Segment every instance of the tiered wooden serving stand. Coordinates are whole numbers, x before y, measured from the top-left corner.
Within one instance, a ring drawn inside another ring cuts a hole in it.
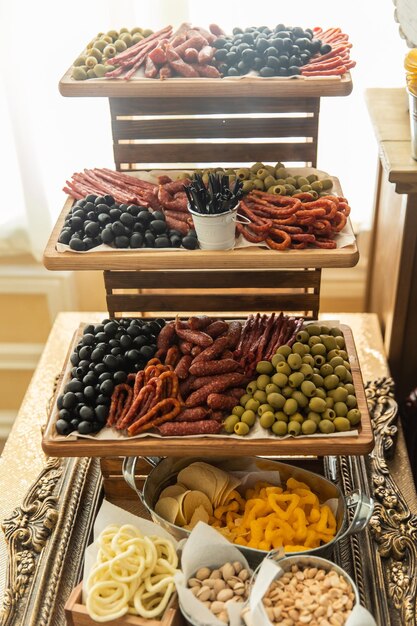
[[[94,80],[80,83],[72,80],[67,72],[60,83],[60,92],[66,96],[100,96],[109,98],[116,168],[131,173],[146,169],[201,168],[220,165],[241,166],[255,162],[283,162],[288,166],[316,166],[320,97],[325,96],[346,96],[352,91],[350,74],[342,78],[297,80],[285,79],[253,79],[232,80],[190,79],[114,81]],[[315,318],[319,315],[321,270],[325,267],[352,267],[358,262],[359,255],[356,245],[334,250],[311,250],[279,252],[256,247],[225,252],[190,251],[170,252],[137,252],[133,250],[85,254],[57,253],[56,244],[63,221],[72,203],[70,198],[65,205],[45,250],[44,264],[50,270],[103,270],[109,315],[114,316],[129,313],[204,312],[291,311]],[[312,440],[299,440],[292,449],[275,445],[235,441],[233,453],[271,455],[308,467],[336,481],[345,493],[355,486],[369,491],[360,471],[361,456],[352,456],[353,477],[344,461],[339,465],[332,453],[361,455],[373,448],[372,428],[368,421],[365,431],[367,442],[359,448],[352,442],[333,446],[314,445]],[[148,440],[125,441],[122,454],[133,455],[154,454],[219,456],[232,453],[221,439],[199,439],[193,447],[189,442]],[[114,448],[104,443],[83,454],[101,457],[101,468],[106,497],[132,500],[134,494],[123,481],[121,474],[121,458],[115,458]],[[43,444],[47,452],[64,456],[76,454],[77,441],[59,448]],[[336,550],[335,559],[346,564],[346,549],[353,563],[353,544],[351,539]],[[143,461],[137,464],[138,482],[143,481],[150,467]],[[361,596],[365,602],[369,587],[361,580]],[[362,385],[360,391],[361,401],[366,402]]]

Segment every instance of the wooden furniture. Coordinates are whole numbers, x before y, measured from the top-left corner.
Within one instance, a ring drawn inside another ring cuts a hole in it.
[[[406,92],[402,89],[369,89],[367,93],[367,102],[379,148],[379,168],[373,225],[373,240],[371,248],[367,280],[366,311],[377,312],[384,336],[384,344],[389,364],[396,383],[399,400],[403,399],[417,384],[417,163],[411,156],[409,117]]]
[[[312,249],[278,251],[254,246],[227,251],[177,250],[159,252],[152,249],[142,250],[116,250],[79,254],[71,252],[58,252],[56,246],[66,216],[74,200],[68,198],[54,227],[44,253],[44,264],[50,270],[103,270],[108,310],[112,317],[124,312],[232,311],[239,312],[283,310],[300,312],[314,319],[318,316],[320,301],[321,268],[326,267],[353,267],[359,259],[359,253],[355,242],[345,247],[332,250]],[[340,195],[344,195],[338,179],[334,178],[334,191]]]
[[[91,527],[102,498],[102,478],[98,461],[85,458],[46,459],[41,448],[41,430],[46,420],[46,410],[52,396],[56,377],[61,370],[72,335],[79,324],[87,319],[98,324],[106,313],[63,313],[58,316],[0,460],[0,518],[6,534],[0,534],[0,594],[4,603],[0,618],[1,626],[26,626],[30,624],[65,626],[64,603],[82,576],[82,553],[90,539]],[[401,428],[395,456],[386,463],[382,455],[388,441],[378,434],[378,444],[371,457],[333,457],[324,459],[325,471],[346,491],[360,487],[372,493],[380,502],[380,511],[386,521],[376,520],[381,524],[379,539],[386,548],[384,558],[380,557],[372,534],[368,531],[347,540],[334,558],[345,566],[357,583],[362,600],[375,615],[378,626],[412,626],[412,621],[402,618],[408,608],[414,616],[416,598],[412,588],[415,575],[413,555],[415,518],[410,511],[417,512],[417,498],[411,476]],[[377,318],[371,314],[342,314],[341,318],[352,328],[364,378],[367,382],[388,374]],[[120,463],[115,462],[106,472],[107,498],[139,515],[147,514],[137,501],[127,500],[130,490],[121,488],[116,476],[120,474]],[[379,429],[387,434],[393,433],[395,412],[384,414],[391,402],[381,386],[375,386],[382,402],[373,413]],[[402,532],[408,537],[400,544],[405,552],[390,552],[388,546],[400,531],[398,523],[390,515],[397,515],[401,492],[406,502],[401,510]],[[397,481],[395,493],[387,492],[384,483],[391,477]],[[391,590],[395,594],[399,583],[397,609],[388,598]],[[391,579],[393,568],[403,572],[407,578]],[[328,314],[326,319],[335,319],[335,314]],[[378,472],[376,463],[383,463]],[[370,462],[369,473],[364,471]],[[314,471],[322,471],[317,465]]]

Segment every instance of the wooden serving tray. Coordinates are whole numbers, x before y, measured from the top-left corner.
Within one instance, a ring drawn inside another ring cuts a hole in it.
[[[58,437],[55,432],[55,424],[57,417],[56,401],[70,377],[71,364],[70,357],[81,335],[83,326],[79,328],[69,349],[62,372],[61,380],[52,403],[42,441],[42,448],[47,455],[58,457],[85,457],[144,456],[240,456],[244,455],[257,456],[307,455],[325,456],[330,455],[363,455],[368,453],[374,448],[374,437],[365,394],[361,372],[351,328],[341,323],[339,326],[344,335],[359,409],[362,415],[361,423],[358,428],[358,435],[316,437],[290,437],[285,439],[275,438],[262,439],[215,437],[190,438],[186,437],[147,437],[134,439],[130,438],[113,440],[79,438],[75,439]]]
[[[246,269],[250,270],[263,269],[319,268],[354,267],[360,258],[356,242],[343,248],[329,249],[309,248],[301,250],[288,250],[280,251],[254,246],[225,251],[190,250],[160,251],[150,248],[139,251],[132,249],[79,253],[70,251],[58,252],[56,246],[65,218],[75,201],[68,197],[51,234],[44,252],[43,263],[48,270],[162,270],[166,269],[175,270]],[[333,188],[339,196],[344,196],[339,181],[336,177],[330,177],[334,181]],[[301,175],[304,168],[296,168]],[[350,219],[348,219],[349,227],[353,235]]]
[[[59,81],[59,90],[62,96],[77,97],[110,97],[173,98],[184,97],[184,94],[190,94],[194,97],[228,97],[232,98],[239,97],[272,97],[277,98],[347,96],[352,92],[353,86],[350,71],[340,77],[312,77],[292,79],[288,78],[272,78],[248,77],[237,79],[223,78],[219,79],[203,78],[173,78],[164,80],[144,78],[135,78],[131,80],[117,79],[91,79],[83,81],[78,81],[71,78],[71,66]]]

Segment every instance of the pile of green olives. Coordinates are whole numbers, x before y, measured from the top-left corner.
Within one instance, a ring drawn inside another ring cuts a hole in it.
[[[122,27],[119,31],[111,30],[106,33],[102,32],[98,33],[96,37],[90,41],[85,50],[74,62],[71,73],[71,77],[76,80],[83,80],[95,78],[102,78],[106,73],[116,69],[113,65],[105,63],[110,59],[126,49],[152,34],[153,30],[136,27],[130,30]]]
[[[259,361],[256,366],[257,378],[249,383],[244,394],[240,399],[240,404],[233,408],[232,413],[224,422],[226,432],[242,435],[247,435],[258,418],[261,427],[270,430],[277,436],[293,435],[328,434],[356,429],[361,419],[361,414],[357,407],[357,403],[351,370],[343,334],[339,328],[312,323],[304,326],[297,334],[295,343],[291,346],[285,345],[280,347],[270,361]]]
[[[243,182],[243,192],[248,193],[255,189],[286,196],[292,196],[299,193],[307,193],[311,195],[311,199],[314,200],[321,196],[326,196],[330,193],[333,186],[333,181],[329,178],[319,179],[318,175],[313,173],[306,176],[298,175],[292,175],[280,161],[274,165],[266,165],[258,161],[249,168],[229,169],[218,168],[214,169],[196,170],[193,174],[197,173],[201,175],[205,183],[208,183],[210,173],[220,172],[229,175],[231,183],[238,178]]]

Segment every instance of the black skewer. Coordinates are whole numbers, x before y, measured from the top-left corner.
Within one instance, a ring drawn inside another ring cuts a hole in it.
[[[203,214],[220,214],[232,210],[237,204],[243,194],[242,190],[243,184],[238,178],[235,182],[232,190],[230,187],[229,175],[209,173],[207,185],[205,184],[201,175],[196,173],[193,181],[187,186],[183,185],[188,200],[190,209],[195,212]]]

